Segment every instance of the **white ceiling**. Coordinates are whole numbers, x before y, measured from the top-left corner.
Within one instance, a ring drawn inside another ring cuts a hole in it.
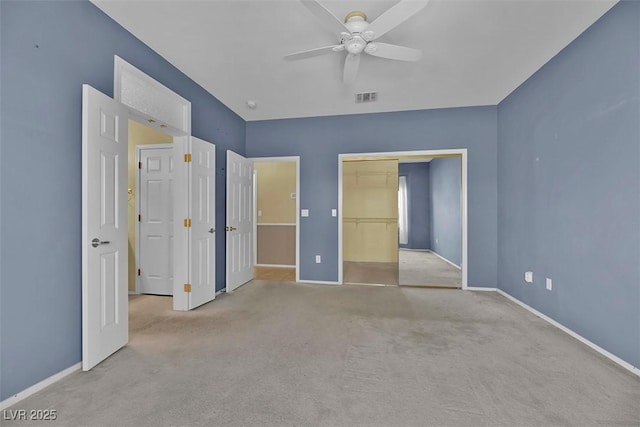
[[[297,0],[137,1],[91,0],[102,10],[247,121],[269,119],[412,110],[497,104],[613,6],[618,0],[432,0],[423,10],[378,40],[420,49],[424,55],[418,63],[394,61],[363,55],[356,83],[349,87],[342,83],[343,52],[297,61],[285,61],[282,56],[298,51],[335,44],[339,40]],[[369,23],[398,1],[374,0],[364,1],[321,1],[340,19],[353,9],[367,12]],[[355,104],[354,93],[363,91],[378,91],[378,102],[366,104]],[[252,110],[246,105],[246,100],[254,100],[258,107]]]

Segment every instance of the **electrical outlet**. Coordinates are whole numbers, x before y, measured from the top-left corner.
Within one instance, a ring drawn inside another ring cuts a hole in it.
[[[321,257],[320,255],[316,255],[315,260],[316,263],[320,264],[321,262]]]
[[[332,217],[336,217],[337,215],[337,209],[331,209],[331,215]]]
[[[525,276],[524,278],[526,283],[532,283],[533,281],[533,272],[531,271],[527,271],[526,273],[525,271]]]
[[[546,289],[550,291],[552,290],[552,279],[548,278],[546,278]]]
[[[262,217],[262,210],[258,210],[257,215],[259,216],[257,217]]]

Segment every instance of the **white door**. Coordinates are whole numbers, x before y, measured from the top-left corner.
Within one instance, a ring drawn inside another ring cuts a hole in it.
[[[139,191],[139,213],[138,220],[140,224],[138,239],[139,255],[138,261],[139,277],[139,292],[144,293],[162,295],[173,295],[173,248],[174,230],[173,211],[174,159],[173,148],[170,144],[162,148],[139,148]]]
[[[189,189],[191,227],[190,228],[190,288],[188,309],[192,309],[210,301],[215,298],[215,145],[191,136],[191,153]]]
[[[82,338],[82,364],[85,371],[90,369],[126,344],[128,340],[128,296],[127,267],[128,263],[127,186],[128,111],[124,106],[87,85],[83,85],[82,126]]]
[[[229,150],[227,150],[227,182],[226,249],[226,291],[230,292],[253,278],[253,262],[252,257],[253,251],[252,247],[253,243],[253,162]]]

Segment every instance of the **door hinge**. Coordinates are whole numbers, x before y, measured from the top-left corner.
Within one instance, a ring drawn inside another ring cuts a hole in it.
[[[141,169],[142,169],[142,162],[138,162],[138,168]]]
[[[191,219],[190,218],[186,218],[185,220],[184,218],[184,227],[191,227],[192,223]]]
[[[191,292],[191,284],[187,284],[189,283],[185,284],[184,285],[184,292],[189,293]]]
[[[188,162],[187,163],[192,161],[192,154],[185,154],[184,157],[184,162]]]
[[[138,221],[141,222],[141,214],[138,214]]]
[[[137,275],[140,276],[141,274],[141,269],[137,269]]]

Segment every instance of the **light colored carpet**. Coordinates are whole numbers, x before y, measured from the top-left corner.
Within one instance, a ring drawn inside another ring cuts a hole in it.
[[[559,426],[640,425],[640,379],[496,293],[420,288],[315,285],[254,281],[189,313],[171,312],[171,298],[144,295],[131,300],[131,337],[129,345],[87,373],[77,372],[10,409],[57,409],[58,420],[36,424],[51,426],[492,426]],[[31,425],[27,422],[3,421],[3,427]]]
[[[429,251],[420,251],[399,249],[399,282],[400,286],[407,285],[437,287],[460,288],[462,283],[461,277],[462,277],[461,271]]]

